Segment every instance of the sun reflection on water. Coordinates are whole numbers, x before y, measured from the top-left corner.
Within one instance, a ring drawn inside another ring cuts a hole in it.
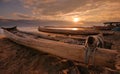
[[[78,28],[70,28],[73,30],[78,30]]]

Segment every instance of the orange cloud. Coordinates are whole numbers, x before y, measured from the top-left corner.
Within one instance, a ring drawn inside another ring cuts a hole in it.
[[[13,16],[23,19],[33,19],[33,16],[30,16],[26,14],[18,13],[13,13]]]
[[[71,18],[76,16],[81,18],[81,21],[96,22],[113,21],[120,21],[120,0],[83,0],[85,1],[81,0],[22,0],[22,1],[27,8],[31,9],[31,11],[36,18],[44,19],[61,20],[70,20]]]

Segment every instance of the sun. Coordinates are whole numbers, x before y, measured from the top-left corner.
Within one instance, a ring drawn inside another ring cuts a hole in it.
[[[77,18],[73,18],[73,22],[79,22],[80,19],[76,17]]]

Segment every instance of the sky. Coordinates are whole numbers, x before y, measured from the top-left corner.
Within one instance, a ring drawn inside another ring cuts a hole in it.
[[[98,22],[115,21],[120,21],[120,0],[0,0],[0,18],[17,19],[33,19],[48,20],[52,20],[73,21],[74,18],[79,18],[79,23],[86,22]]]

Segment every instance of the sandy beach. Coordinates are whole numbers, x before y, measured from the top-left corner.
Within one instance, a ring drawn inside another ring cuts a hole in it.
[[[55,56],[47,54],[47,53],[40,52],[30,48],[20,45],[19,45],[4,37],[5,36],[0,36],[0,73],[3,74],[20,74],[18,73],[23,74],[59,74],[59,72],[63,72],[65,70],[71,68],[69,67],[73,67],[69,64],[69,61]],[[63,74],[65,74],[64,72]]]
[[[51,55],[49,55],[49,54],[38,51],[35,50],[21,45],[17,44],[6,38],[4,37],[6,36],[0,35],[0,60],[1,58],[0,63],[0,73],[3,74],[13,74],[11,73],[19,74],[17,73],[25,74],[23,73],[28,74],[58,74],[58,71],[63,71],[61,72],[65,71],[71,67],[68,61],[69,60],[64,59]],[[113,46],[112,46],[111,50],[118,50],[119,52],[120,48],[120,33],[116,33],[113,35],[109,36],[105,36],[104,38],[109,41],[113,42]],[[85,73],[85,69],[84,68],[83,73]],[[65,74],[64,72],[63,74]]]
[[[120,74],[120,0],[0,0],[0,74]]]
[[[19,44],[14,43],[7,39],[2,36],[0,36],[0,60],[1,58],[0,63],[0,73],[3,74],[14,74],[12,73],[16,74],[20,73],[24,74],[22,73],[28,74],[32,74],[36,73],[35,74],[37,73],[46,74],[44,70],[46,69],[42,69],[42,63],[39,61],[41,56],[40,55],[42,54],[38,54],[36,51],[29,49],[31,48],[27,48],[23,46],[17,45]],[[43,61],[45,61],[44,59]]]

